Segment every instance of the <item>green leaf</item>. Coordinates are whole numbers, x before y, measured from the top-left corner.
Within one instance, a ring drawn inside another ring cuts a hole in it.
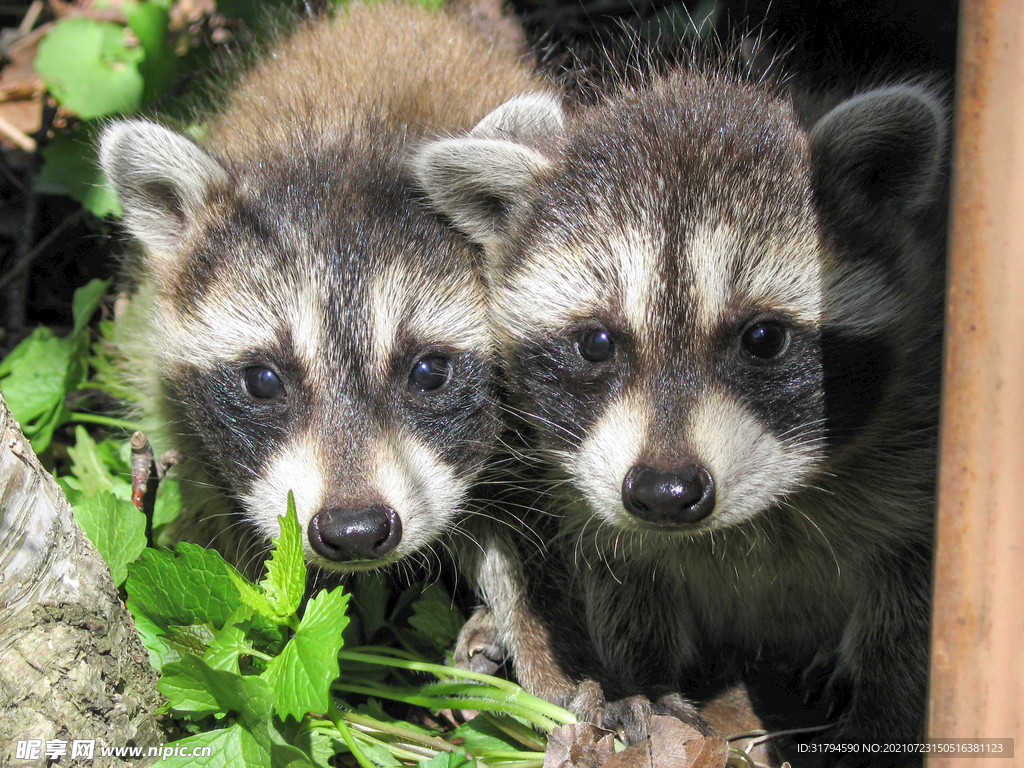
[[[449,742],[459,738],[458,744],[471,753],[479,749],[500,750],[507,751],[523,749],[523,745],[482,716],[477,716],[457,728],[445,737]]]
[[[165,751],[170,750],[170,756],[161,758],[160,765],[176,768],[191,768],[198,765],[204,768],[232,768],[236,766],[270,766],[269,754],[249,732],[240,725],[234,724],[227,728],[206,732],[173,742],[164,746]],[[195,750],[209,749],[209,756],[195,757]]]
[[[87,369],[88,333],[87,324],[109,283],[96,280],[75,291],[75,332],[64,338],[58,338],[47,328],[39,327],[18,345],[0,364],[0,388],[15,418],[19,421],[37,453],[44,451],[50,443],[54,430],[70,418],[70,412],[65,404],[66,395],[84,384]]]
[[[235,713],[245,728],[265,733],[271,714],[272,692],[268,684],[256,676],[244,676],[212,668],[204,660],[193,655],[186,655],[181,661],[165,665],[163,675],[158,685],[159,690],[167,696],[174,711],[196,715]]]
[[[462,768],[476,765],[476,761],[468,756],[461,750],[453,752],[440,752],[431,759],[424,761],[419,764],[419,768]]]
[[[310,600],[297,630],[280,655],[271,661],[262,676],[273,686],[275,710],[282,719],[291,716],[297,719],[310,712],[326,712],[331,705],[329,691],[330,685],[339,675],[338,653],[342,646],[342,633],[348,621],[345,612],[349,596],[340,589],[322,592]]]
[[[99,307],[106,292],[110,288],[111,281],[95,279],[74,291],[72,306],[74,321],[73,335],[77,336],[83,333],[93,315]]]
[[[409,619],[409,624],[416,629],[422,639],[439,649],[445,649],[454,644],[464,623],[465,619],[445,590],[437,584],[429,584],[423,590],[421,594],[412,604],[412,614]]]
[[[74,517],[86,535],[103,557],[110,568],[115,585],[119,586],[126,580],[128,564],[136,560],[146,547],[146,517],[129,501],[124,501],[103,490],[95,495],[81,498],[74,507]]]
[[[139,613],[132,615],[136,629],[148,651],[151,665],[159,672],[169,654],[168,644],[163,640],[163,630],[144,614]]]
[[[166,665],[158,688],[172,702],[171,706],[174,711],[195,716],[215,713],[232,714],[237,722],[228,731],[235,730],[225,748],[242,750],[242,761],[235,760],[224,765],[269,766],[312,766],[310,759],[299,750],[285,743],[272,724],[272,692],[270,686],[258,676],[245,676],[214,669],[201,659],[190,655],[175,663]],[[192,762],[181,765],[196,765],[193,757]]]
[[[203,656],[204,661],[215,669],[239,673],[239,660],[240,656],[252,654],[253,648],[246,638],[247,632],[246,622],[252,617],[252,610],[247,606],[242,606],[236,613],[211,640]]]
[[[176,519],[180,513],[182,503],[180,483],[175,478],[165,477],[160,481],[154,503],[152,524],[155,529],[168,524]]]
[[[70,338],[56,338],[48,328],[40,327],[18,345],[0,364],[0,387],[15,419],[19,422],[38,454],[48,446],[55,428],[64,420],[59,417],[66,415],[65,396],[65,379],[69,366],[73,345]]]
[[[186,715],[196,719],[206,715],[227,713],[229,709],[220,703],[206,678],[198,676],[189,660],[191,654],[180,661],[165,664],[158,682],[158,690],[168,699],[170,711],[178,715]]]
[[[144,81],[143,103],[151,102],[166,92],[175,81],[177,73],[177,58],[168,43],[169,10],[170,2],[135,2],[128,0],[122,5],[129,27],[139,40],[145,54],[143,61],[138,66]]]
[[[265,595],[258,586],[254,585],[250,582],[235,569],[226,563],[225,571],[236,589],[242,602],[264,618],[283,624],[281,619],[268,601]]]
[[[36,190],[44,194],[63,194],[71,196],[96,217],[101,218],[111,215],[121,216],[121,208],[116,194],[105,178],[99,167],[96,145],[98,130],[97,123],[87,123],[71,131],[63,130],[56,131],[43,151],[44,165],[34,182]]]
[[[62,479],[66,487],[80,492],[87,498],[103,492],[109,493],[121,500],[130,503],[132,495],[132,485],[130,479],[130,467],[122,463],[118,454],[109,450],[110,443],[103,444],[106,450],[102,449],[91,437],[84,427],[78,425],[75,430],[76,444],[68,448],[68,453],[72,460],[71,475]]]
[[[266,576],[261,582],[268,604],[278,617],[286,619],[294,615],[300,606],[305,590],[307,576],[302,547],[302,531],[297,520],[293,493],[289,492],[287,514],[279,518],[280,536],[273,539],[273,554],[267,564]]]
[[[126,44],[125,28],[117,24],[80,17],[59,19],[40,44],[33,66],[58,101],[84,119],[134,112],[140,105],[144,84],[139,65],[146,55],[142,48],[129,48]]]
[[[227,571],[227,564],[217,552],[184,542],[179,544],[176,554],[166,550],[146,549],[139,560],[129,566],[126,588],[129,595],[129,608],[135,614],[143,613],[151,618],[156,625],[162,628],[208,623],[219,630],[243,603]]]

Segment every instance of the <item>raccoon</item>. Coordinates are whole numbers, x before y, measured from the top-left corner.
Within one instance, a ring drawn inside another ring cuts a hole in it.
[[[510,654],[518,680],[528,689],[637,740],[644,736],[652,709],[700,721],[679,695],[702,698],[735,679],[748,684],[763,719],[772,726],[825,728],[813,738],[831,742],[911,742],[922,736],[928,662],[930,585],[942,317],[947,116],[940,88],[906,81],[833,100],[831,108],[797,105],[781,88],[697,65],[650,79],[569,114],[551,96],[523,95],[498,108],[467,135],[430,142],[414,158],[417,177],[435,206],[486,253],[493,330],[504,361],[511,415],[548,480],[532,501],[547,547],[541,553],[494,527],[472,569],[488,609],[474,617],[459,645],[463,664]],[[830,764],[871,762],[862,755],[829,753]],[[886,754],[881,765],[920,759]],[[804,766],[810,751],[787,755]]]
[[[100,140],[100,165],[122,200],[125,227],[141,247],[141,256],[128,266],[136,286],[129,316],[126,376],[140,394],[142,417],[157,450],[176,448],[188,457],[180,468],[185,510],[170,538],[217,546],[229,559],[255,573],[292,490],[308,562],[325,570],[348,571],[384,566],[422,549],[458,515],[496,435],[493,346],[487,325],[479,261],[472,247],[423,206],[403,162],[413,143],[473,126],[490,110],[517,94],[542,87],[513,39],[486,31],[486,23],[456,13],[434,12],[398,1],[353,5],[331,18],[306,21],[241,76],[206,125],[201,144],[152,122],[133,120],[108,125]]]

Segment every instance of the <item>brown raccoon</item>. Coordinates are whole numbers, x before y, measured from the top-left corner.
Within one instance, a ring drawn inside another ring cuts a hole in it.
[[[541,552],[495,526],[474,565],[489,613],[479,615],[459,647],[466,658],[471,641],[494,657],[506,649],[525,688],[640,739],[652,706],[693,718],[677,694],[703,698],[724,680],[745,680],[769,724],[789,727],[830,726],[815,738],[834,743],[915,741],[922,733],[928,656],[934,472],[941,341],[947,117],[941,99],[929,87],[906,82],[864,92],[803,120],[787,96],[733,76],[691,68],[609,96],[602,104],[567,116],[552,97],[522,96],[499,108],[466,136],[430,143],[415,159],[416,174],[436,206],[485,250],[491,288],[492,327],[504,357],[511,411],[552,488],[531,500],[547,547]],[[829,764],[870,763],[870,755],[825,753]],[[920,759],[886,754],[879,766]],[[809,752],[788,755],[800,766]]]
[[[376,568],[418,551],[454,522],[496,433],[493,347],[488,332],[478,258],[473,248],[421,204],[403,161],[414,143],[471,126],[512,95],[541,87],[513,40],[484,31],[484,22],[399,1],[350,5],[331,18],[304,23],[239,78],[198,144],[157,124],[139,120],[114,123],[101,136],[101,164],[124,204],[124,224],[142,248],[131,268],[137,285],[127,326],[131,333],[125,374],[140,391],[142,416],[158,449],[177,448],[189,457],[181,469],[186,512],[173,536],[216,546],[237,563],[256,567],[293,490],[309,562],[330,570]]]

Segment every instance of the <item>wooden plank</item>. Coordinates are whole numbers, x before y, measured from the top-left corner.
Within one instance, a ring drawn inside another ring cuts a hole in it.
[[[1018,758],[993,765],[1024,761],[1021,720],[1024,703],[1024,475],[1024,4],[1016,0],[966,0],[962,7],[947,327],[930,702],[929,736],[943,738],[1017,738]],[[964,765],[962,757],[931,757],[929,768]]]

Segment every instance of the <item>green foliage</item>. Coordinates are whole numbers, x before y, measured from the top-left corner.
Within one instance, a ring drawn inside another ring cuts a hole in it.
[[[364,766],[420,764],[458,767],[475,764],[470,754],[504,756],[494,765],[538,765],[541,753],[522,748],[537,744],[537,735],[519,720],[544,728],[572,719],[567,713],[528,695],[510,683],[384,652],[341,651],[350,596],[339,589],[318,593],[299,611],[306,573],[294,503],[290,501],[266,576],[258,585],[250,583],[213,552],[182,543],[177,554],[149,549],[128,570],[129,607],[163,670],[158,689],[168,698],[167,710],[204,731],[168,747],[216,746],[216,760],[235,765],[324,765],[336,750],[350,750]],[[357,712],[335,697],[335,691],[354,687],[372,688],[375,697],[403,701],[422,695],[433,707],[507,709],[505,728],[459,729],[460,750],[422,728],[387,717],[374,701]],[[422,687],[390,684],[382,674],[366,676],[351,672],[350,667],[438,674],[444,682]],[[445,626],[449,618],[430,614],[449,601],[425,589],[409,600],[422,627]],[[381,626],[392,619],[378,612]],[[363,596],[377,591],[372,581]],[[466,677],[478,682],[453,682]]]
[[[74,516],[79,525],[110,567],[115,586],[122,584],[127,576],[127,566],[138,558],[146,546],[146,518],[132,503],[118,498],[108,491],[100,491],[95,495],[89,496],[83,495],[74,507]]]
[[[88,324],[109,285],[109,281],[94,280],[75,292],[73,304],[74,326],[70,334],[62,338],[57,337],[48,328],[40,327],[18,345],[0,364],[0,388],[8,405],[37,453],[43,452],[49,444],[56,429],[71,419],[71,413],[66,404],[67,395],[83,386],[87,380],[90,334]]]
[[[55,132],[43,150],[44,166],[35,180],[36,191],[46,194],[66,194],[78,201],[84,208],[96,217],[120,216],[122,212],[115,191],[107,184],[99,167],[96,145],[100,126],[98,121],[84,124],[73,129]]]
[[[140,106],[144,83],[139,67],[146,54],[143,47],[130,47],[126,39],[126,28],[120,25],[82,17],[69,17],[58,20],[40,44],[34,66],[55,98],[85,120],[114,114],[135,112]]]

